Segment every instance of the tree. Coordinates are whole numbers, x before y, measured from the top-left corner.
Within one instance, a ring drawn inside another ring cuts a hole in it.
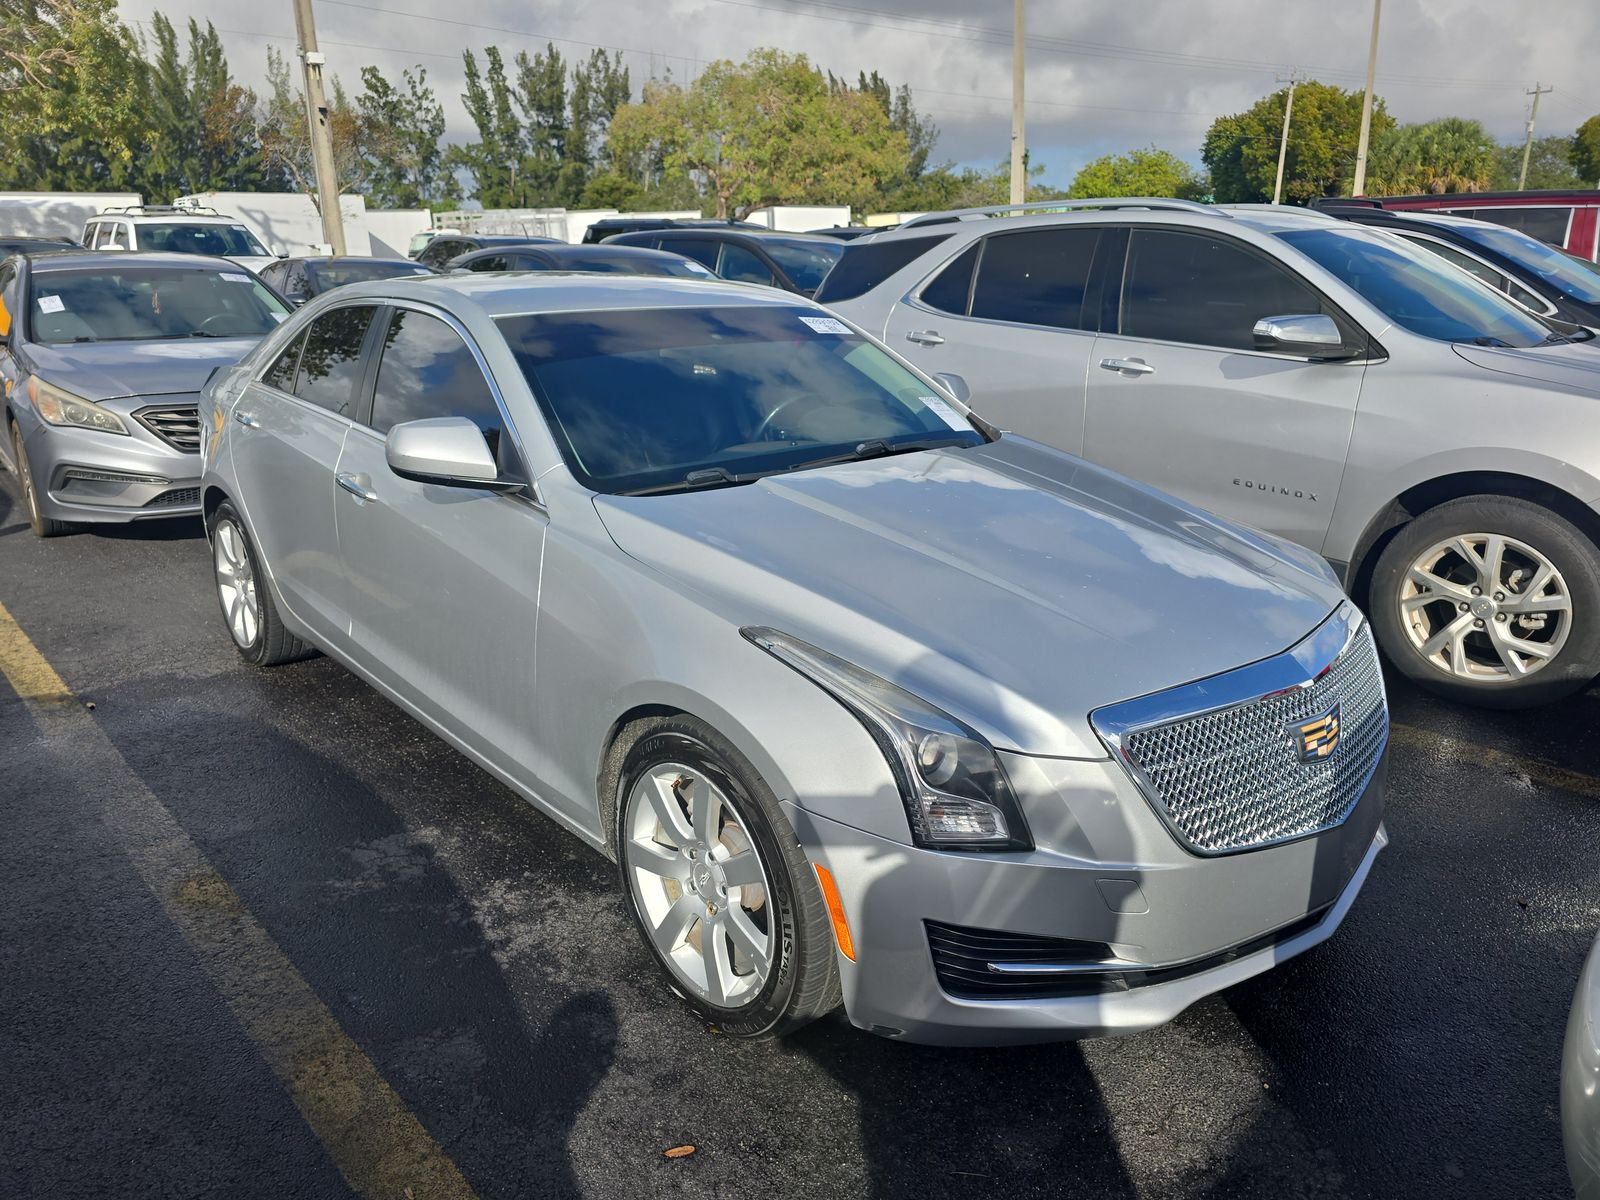
[[[375,156],[367,172],[367,199],[375,207],[407,208],[459,201],[459,184],[445,168],[441,141],[445,126],[443,110],[428,83],[424,68],[402,70],[403,89],[392,86],[374,66],[361,69],[363,88],[355,103]]]
[[[255,116],[257,97],[232,79],[221,40],[209,21],[203,31],[193,19],[188,22],[188,57],[179,57],[177,31],[166,17],[157,12],[151,20],[156,52],[144,71],[145,84],[141,89],[152,128],[147,150],[133,168],[138,190],[148,197],[167,202],[179,195],[215,190],[251,190],[260,186],[264,179]]]
[[[856,90],[835,91],[804,56],[758,48],[741,64],[719,59],[687,88],[669,82],[647,86],[643,100],[619,109],[609,131],[614,153],[637,168],[659,162],[665,173],[691,176],[705,189],[716,216],[776,203],[869,203],[883,181],[904,172],[909,157],[905,135],[892,129],[877,99]]]
[[[631,100],[632,94],[629,71],[623,64],[620,50],[609,56],[605,50],[594,50],[586,62],[574,68],[570,100],[570,114],[566,142],[566,163],[581,166],[584,179],[606,164],[606,142],[611,123],[618,109]]]
[[[553,44],[547,43],[547,51],[530,56],[520,51],[514,60],[517,69],[514,95],[526,125],[523,143],[525,150],[517,172],[517,204],[557,201],[562,168],[567,156],[568,115],[567,110],[567,65]],[[576,190],[582,191],[579,177]]]
[[[446,167],[468,171],[474,181],[473,194],[487,208],[522,206],[522,202],[517,175],[527,154],[526,137],[513,109],[513,95],[507,80],[503,59],[498,48],[490,45],[486,50],[487,72],[481,75],[473,51],[463,52],[466,92],[462,99],[479,133],[479,141],[463,146],[453,146],[447,154]]]
[[[262,160],[269,188],[307,192],[320,209],[321,199],[316,193],[314,164],[305,103],[299,85],[292,80],[284,54],[271,47],[267,52],[267,96],[258,115]],[[336,175],[341,193],[365,193],[372,185],[376,164],[387,151],[383,131],[351,103],[338,77],[331,78],[328,121]]]
[[[985,171],[970,167],[957,169],[948,163],[923,172],[918,178],[882,197],[882,212],[925,212],[959,208],[996,206],[1008,203],[1010,191],[1010,168],[1008,160]],[[1027,167],[1028,183],[1024,192],[1027,203],[1067,198],[1066,192],[1035,182],[1044,175],[1045,168],[1041,163]]]
[[[1360,124],[1362,93],[1312,81],[1298,85],[1295,95],[1285,168],[1284,198],[1301,204],[1317,197],[1347,193],[1351,186]],[[1202,154],[1217,202],[1259,202],[1271,199],[1288,89],[1279,89],[1244,112],[1218,118],[1208,130]],[[1380,98],[1373,101],[1372,138],[1379,139],[1395,124]]]
[[[1367,190],[1370,194],[1435,194],[1477,191],[1490,187],[1495,170],[1497,145],[1479,121],[1450,117],[1423,123],[1391,127],[1374,141],[1369,159]]]
[[[1109,155],[1093,160],[1079,170],[1068,193],[1075,198],[1110,197],[1172,197],[1188,199],[1201,199],[1208,191],[1206,181],[1195,169],[1170,152],[1153,147],[1138,149],[1123,155]]]
[[[1538,138],[1533,142],[1525,186],[1530,189],[1568,189],[1592,186],[1581,178],[1574,168],[1571,157],[1572,138],[1557,135]],[[1516,188],[1521,171],[1524,143],[1514,142],[1498,146],[1495,153],[1495,166],[1489,187],[1494,189],[1507,190]]]
[[[1580,125],[1571,141],[1570,160],[1573,167],[1586,186],[1600,186],[1600,114],[1588,119]]]

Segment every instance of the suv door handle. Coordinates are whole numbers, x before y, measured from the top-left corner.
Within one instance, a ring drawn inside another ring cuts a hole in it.
[[[336,485],[363,501],[374,502],[378,500],[378,496],[374,491],[370,490],[369,481],[365,476],[346,472],[338,472],[336,476]]]
[[[239,423],[247,428],[256,429],[261,427],[260,421],[251,414],[246,412],[235,410],[234,415],[234,419]]]
[[[906,340],[911,342],[929,346],[944,344],[945,339],[932,330],[911,331],[906,334]]]
[[[1118,358],[1107,358],[1100,361],[1099,366],[1103,369],[1114,371],[1127,375],[1147,375],[1155,373],[1156,368],[1137,358],[1122,359]]]

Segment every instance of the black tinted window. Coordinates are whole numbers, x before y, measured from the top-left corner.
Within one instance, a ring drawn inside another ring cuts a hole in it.
[[[381,434],[397,423],[426,418],[457,416],[473,420],[486,434],[492,449],[497,449],[502,420],[487,382],[467,344],[448,324],[436,318],[414,310],[397,309],[386,332],[375,388],[371,426]]]
[[[1069,328],[1079,327],[1090,268],[1100,231],[1094,227],[1035,230],[994,235],[985,240],[972,301],[971,315],[1002,321]]]
[[[967,315],[973,272],[978,259],[981,242],[974,242],[922,290],[921,297],[926,304],[939,310],[959,315]]]
[[[286,392],[291,392],[299,355],[305,339],[303,335],[294,339],[260,378],[263,383]]]
[[[664,236],[657,240],[653,240],[652,244],[663,250],[679,254],[699,262],[709,269],[715,269],[719,243],[712,239],[677,238]]]
[[[1253,326],[1264,316],[1325,313],[1320,295],[1278,265],[1231,242],[1200,234],[1154,229],[1135,229],[1132,233],[1122,302],[1121,333],[1130,336],[1241,350],[1255,349]]]
[[[361,348],[375,311],[372,305],[341,307],[325,313],[313,320],[307,334],[293,393],[302,399],[344,416],[351,416],[362,367]]]
[[[464,264],[469,271],[476,272],[497,272],[511,269],[510,255],[498,254],[483,257]]]
[[[775,281],[772,271],[753,253],[741,246],[729,243],[723,245],[720,267],[717,272],[722,278],[732,281],[772,285]]]
[[[866,238],[847,243],[837,262],[825,277],[814,298],[821,302],[848,300],[864,294],[949,236],[949,234],[919,237],[909,237],[879,242]]]

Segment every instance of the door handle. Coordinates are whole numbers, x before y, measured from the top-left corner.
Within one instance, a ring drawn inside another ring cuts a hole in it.
[[[259,420],[255,418],[252,414],[236,410],[235,409],[234,418],[238,423],[248,428],[257,429],[261,427]]]
[[[1100,361],[1099,366],[1103,369],[1114,371],[1127,375],[1147,375],[1155,373],[1156,368],[1137,358],[1122,359],[1118,358],[1107,358]]]
[[[932,330],[911,331],[906,334],[906,340],[927,346],[944,344],[945,339]]]
[[[369,481],[363,476],[345,472],[338,472],[336,476],[336,485],[363,501],[376,502],[379,496],[368,486]]]

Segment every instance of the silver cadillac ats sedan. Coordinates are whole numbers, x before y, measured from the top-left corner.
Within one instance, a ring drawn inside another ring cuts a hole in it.
[[[324,650],[619,865],[623,895],[669,986],[725,1033],[781,1034],[841,1004],[857,1027],[910,1041],[983,1044],[1136,1032],[1326,939],[1344,918],[1386,838],[1381,822],[1388,711],[1370,631],[1319,558],[1286,542],[1234,526],[1080,459],[997,431],[876,341],[818,306],[772,290],[669,278],[452,276],[357,285],[313,301],[208,389],[202,403],[203,501],[224,622],[244,659],[264,666]]]

